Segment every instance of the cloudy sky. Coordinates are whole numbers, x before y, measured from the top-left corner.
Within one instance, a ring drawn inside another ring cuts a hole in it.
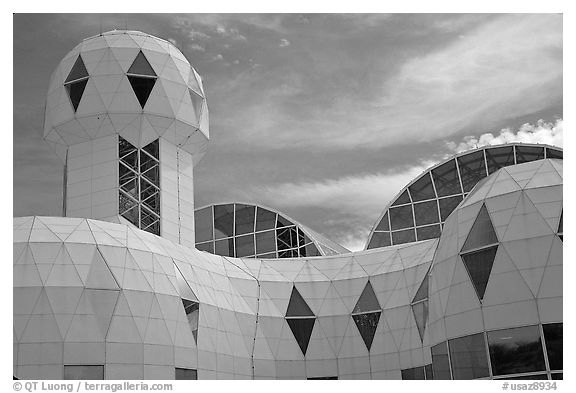
[[[433,163],[457,151],[484,144],[518,140],[562,145],[562,16],[551,14],[494,15],[472,14],[368,14],[273,14],[117,15],[14,15],[14,215],[61,215],[62,165],[42,139],[43,108],[49,77],[61,58],[83,38],[116,28],[141,30],[174,42],[203,77],[209,105],[211,142],[207,154],[195,169],[195,202],[198,207],[211,203],[237,201],[260,203],[273,207],[351,249],[362,249],[373,224],[390,199],[406,184]]]

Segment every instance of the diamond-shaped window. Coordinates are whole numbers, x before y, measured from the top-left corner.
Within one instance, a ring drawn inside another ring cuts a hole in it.
[[[286,320],[303,354],[305,355],[315,322],[316,318],[312,311],[294,285],[293,287],[286,314]]]
[[[80,102],[88,80],[89,76],[81,55],[79,55],[71,70],[64,83],[66,90],[70,100],[75,112],[76,112]]]
[[[140,51],[127,72],[127,77],[140,104],[143,109],[156,82],[157,76],[147,59],[142,51]]]
[[[352,317],[357,327],[368,350],[370,350],[381,314],[381,308],[370,281],[368,281],[363,291],[352,312]]]
[[[429,272],[427,272],[416,293],[412,301],[411,307],[416,323],[421,340],[423,341],[424,337],[425,329],[428,317],[428,294],[429,276]]]

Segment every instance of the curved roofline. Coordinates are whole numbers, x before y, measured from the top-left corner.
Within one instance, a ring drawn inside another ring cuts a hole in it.
[[[282,216],[296,225],[301,228],[304,233],[315,243],[322,243],[323,246],[326,246],[341,254],[344,254],[352,252],[343,246],[306,226],[284,213],[276,209],[260,204],[241,201],[233,201],[229,202],[221,202],[208,204],[194,209],[195,212],[216,205],[239,204],[259,207],[265,209]]]
[[[118,29],[115,29],[104,32],[102,32],[98,34],[82,39],[81,43],[96,38],[106,35],[114,33],[119,34],[129,34],[140,35],[154,38],[155,39],[162,41],[176,47],[176,46],[169,41],[159,37],[138,30]]]
[[[463,151],[464,152],[457,153],[428,168],[413,179],[394,196],[388,203],[382,211],[370,230],[369,235],[364,247],[364,250],[368,250],[368,246],[375,232],[377,227],[394,202],[413,184],[426,174],[438,167],[453,159],[482,150],[510,146],[518,146],[539,147],[550,148],[563,151],[563,148],[556,146],[545,144],[517,142],[508,143],[493,145],[487,145],[480,147]],[[415,202],[411,202],[412,205]]]

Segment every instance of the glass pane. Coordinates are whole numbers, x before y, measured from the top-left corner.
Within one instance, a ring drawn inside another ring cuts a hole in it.
[[[412,210],[412,205],[407,205],[405,206],[392,208],[389,210],[390,214],[392,230],[402,229],[404,228],[413,227],[414,225]]]
[[[214,254],[214,242],[210,241],[211,242],[201,243],[197,243],[194,247],[200,251],[206,251],[210,253]]]
[[[413,368],[401,370],[402,380],[422,380],[426,379],[425,376],[425,372],[424,367],[416,367],[414,368]]]
[[[517,164],[537,160],[544,159],[544,147],[522,146],[516,146],[516,160]]]
[[[308,377],[307,380],[338,380],[338,377],[336,376],[333,376],[329,377]]]
[[[377,299],[370,281],[368,281],[359,299],[356,304],[355,308],[353,309],[352,313],[360,313],[373,311],[380,310],[381,308]]]
[[[197,370],[192,369],[176,368],[175,369],[175,380],[197,380]]]
[[[213,239],[213,229],[212,222],[213,224],[212,213],[212,206],[210,206],[199,210],[195,211],[195,236],[196,242],[201,242]]]
[[[441,234],[441,230],[440,225],[433,225],[431,226],[421,227],[417,228],[417,235],[418,241],[426,240],[428,239],[439,238]]]
[[[269,231],[256,233],[256,250],[257,254],[268,253],[276,251],[276,243],[275,230]]]
[[[254,234],[239,236],[235,237],[236,251],[236,257],[253,256],[255,255],[254,238]]]
[[[134,92],[140,104],[142,109],[143,109],[152,90],[156,82],[156,78],[143,77],[133,76],[127,76]]]
[[[311,243],[305,246],[305,255],[301,255],[304,256],[312,257],[315,256],[319,256],[321,255],[318,249],[315,245]]]
[[[415,303],[428,298],[428,292],[429,276],[429,272],[427,272],[422,281],[412,301],[414,303]]]
[[[130,67],[127,73],[131,74],[151,76],[156,76],[156,74],[142,51],[140,51],[136,57],[134,61]]]
[[[410,230],[405,230],[396,232],[392,232],[392,240],[394,245],[402,244],[416,241],[414,229],[408,229]]]
[[[432,174],[437,194],[439,197],[457,194],[461,194],[462,192],[461,188],[455,160],[451,160],[432,170]]]
[[[562,211],[558,227],[557,233],[563,233],[563,211]]]
[[[439,199],[440,216],[443,223],[463,199],[462,194],[457,196],[441,199]]]
[[[483,150],[481,150],[468,154],[463,155],[457,158],[459,168],[463,187],[465,193],[470,191],[481,179],[487,176]]]
[[[286,314],[286,318],[287,317],[314,316],[314,314],[300,294],[294,285],[293,287],[291,295]]]
[[[550,159],[563,159],[563,151],[561,150],[546,148],[546,157]]]
[[[226,204],[224,205],[214,205],[214,231],[216,239],[230,237],[234,235],[233,231],[234,227],[234,204]]]
[[[223,256],[229,256],[233,257],[234,255],[234,241],[233,237],[228,239],[218,240],[215,243],[215,254]]]
[[[291,249],[297,247],[297,233],[295,225],[290,227],[286,227],[282,228],[276,230],[277,236],[276,234],[277,246],[278,251]]]
[[[298,258],[298,250],[296,249],[289,249],[291,250],[286,250],[278,251],[278,258]]]
[[[515,377],[511,377],[501,378],[497,380],[548,380],[547,374],[536,374],[538,375],[532,375]]]
[[[260,208],[262,207],[257,207],[256,218],[256,231],[260,231],[275,228],[276,214],[266,209]]]
[[[549,365],[551,370],[563,370],[563,323],[555,323],[553,324],[543,324],[543,329]]]
[[[412,305],[412,309],[413,313],[416,323],[420,338],[423,342],[424,337],[425,329],[428,316],[428,301],[424,300],[419,302]]]
[[[411,202],[410,198],[408,194],[408,190],[404,190],[400,196],[392,203],[392,206],[400,205],[404,204],[411,203]]]
[[[377,231],[388,231],[390,230],[389,226],[388,213],[387,211],[384,216],[383,216],[381,220],[378,224],[376,228]]]
[[[538,326],[523,327],[493,331],[487,333],[488,339],[490,356],[492,367],[493,375],[501,375],[522,373],[526,372],[545,371],[545,366],[540,333]]]
[[[250,233],[254,232],[255,223],[255,206],[245,205],[239,204],[235,204],[236,213],[235,221],[236,235]]]
[[[84,79],[79,81],[70,83],[65,86],[70,100],[73,106],[75,112],[76,112],[86,86],[88,79]]]
[[[434,378],[433,373],[432,364],[427,364],[429,365],[425,365],[425,372],[426,380],[433,380]]]
[[[439,219],[438,208],[436,200],[426,202],[414,204],[414,213],[417,226],[429,224],[438,223]]]
[[[431,175],[427,172],[419,179],[409,187],[409,191],[413,202],[419,201],[436,198],[430,176]]]
[[[390,234],[389,232],[374,232],[367,248],[370,249],[384,247],[389,246],[391,245],[391,241]]]
[[[276,228],[280,228],[294,225],[294,224],[285,218],[278,214],[277,217],[276,224]]]
[[[160,196],[158,191],[155,192],[155,193],[148,197],[144,200],[142,202],[144,205],[154,212],[159,215],[160,213]]]
[[[484,333],[479,333],[472,335],[450,340],[449,341],[450,356],[453,375],[453,379],[458,380],[465,380],[482,378],[489,376],[489,371],[484,338]]]
[[[352,315],[352,317],[359,331],[369,352],[371,347],[378,324],[380,317],[381,312],[379,310],[378,312]]]
[[[551,379],[554,380],[563,380],[563,373],[552,373],[551,375]]]
[[[64,380],[104,380],[104,365],[64,365]]]
[[[150,143],[144,147],[142,149],[151,156],[157,160],[159,159],[159,139],[156,139],[156,140]]]
[[[486,154],[486,158],[488,166],[488,170],[489,174],[491,174],[499,169],[510,165],[514,165],[514,155],[513,146],[506,146],[504,147],[492,148],[488,148],[485,150]]]
[[[433,372],[435,380],[451,380],[449,357],[448,356],[447,342],[444,342],[431,347],[432,363]]]
[[[462,252],[498,243],[498,239],[485,205],[482,206],[478,214],[462,248]]]
[[[480,300],[484,299],[483,298],[490,275],[494,260],[498,247],[496,246],[462,255],[463,261]]]
[[[257,258],[266,259],[275,259],[277,258],[277,254],[275,253],[267,253],[269,254],[265,254],[257,255]]]
[[[64,83],[68,83],[75,80],[88,77],[89,75],[86,68],[82,58],[80,54],[74,64],[69,74]]]
[[[314,325],[315,321],[315,318],[299,318],[297,319],[287,319],[287,322],[302,352],[305,356],[309,342]]]

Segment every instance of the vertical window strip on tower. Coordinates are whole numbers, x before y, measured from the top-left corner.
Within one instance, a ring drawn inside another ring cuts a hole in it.
[[[160,195],[159,162],[159,140],[155,140],[141,149],[137,148],[119,135],[119,214],[139,228],[160,236]]]

